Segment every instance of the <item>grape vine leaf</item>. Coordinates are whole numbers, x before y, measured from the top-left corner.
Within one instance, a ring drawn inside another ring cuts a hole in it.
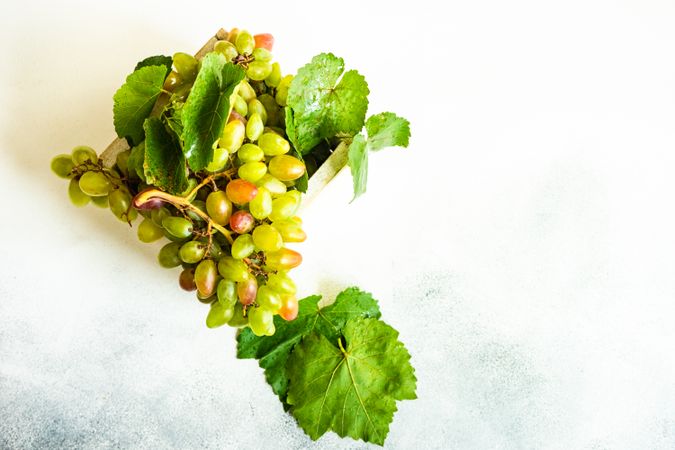
[[[390,112],[385,112],[369,117],[366,122],[365,127],[368,135],[367,139],[360,133],[353,138],[348,150],[348,160],[353,180],[354,200],[366,191],[368,164],[368,151],[378,151],[384,148],[395,146],[408,147],[410,135],[410,126],[407,120]]]
[[[137,63],[135,71],[143,67],[150,66],[165,66],[166,70],[165,78],[170,74],[173,63],[172,57],[163,55],[156,55],[148,57]]]
[[[115,94],[113,98],[114,102],[113,111],[115,129],[119,137],[129,139],[132,145],[138,145],[143,139],[144,134],[143,125],[145,120],[150,114],[157,99],[161,93],[166,73],[166,67],[162,65],[155,65],[142,67],[128,76],[125,83]]]
[[[408,351],[400,341],[396,330],[378,319],[355,318],[348,321],[342,332],[347,345],[330,340],[318,333],[309,334],[296,346],[288,361],[287,369],[290,379],[287,401],[290,406],[290,412],[309,436],[315,440],[328,431],[332,430],[342,437],[348,436],[377,444],[383,445],[396,409],[396,400],[416,399],[416,380]]]
[[[353,136],[363,128],[368,102],[369,89],[364,77],[355,70],[344,72],[344,60],[330,53],[323,53],[314,57],[311,62],[299,69],[289,88],[287,104],[292,111],[292,126],[289,136],[297,150],[303,155],[309,153],[321,140],[339,135]]]
[[[334,342],[340,335],[341,329],[349,319],[356,317],[364,317],[379,318],[381,314],[376,301],[371,295],[356,288],[348,288],[339,294],[331,305],[321,308],[318,304],[322,296],[314,295],[299,301],[299,312],[296,319],[288,322],[275,315],[274,322],[276,331],[273,336],[258,337],[248,328],[242,330],[237,337],[238,345],[237,357],[242,359],[255,358],[259,360],[259,366],[265,370],[266,379],[276,393],[284,403],[288,385],[288,377],[286,373],[286,362],[294,347],[302,337],[315,330]]]
[[[143,165],[146,182],[170,193],[177,194],[185,191],[188,186],[187,170],[185,158],[176,137],[166,127],[160,118],[147,118],[144,125],[146,137],[145,144],[145,157]]]
[[[214,145],[220,137],[232,107],[230,98],[245,75],[244,70],[240,67],[228,62],[226,57],[222,54],[213,52],[206,55],[202,60],[201,68],[182,111],[183,132],[182,137],[184,152],[190,167],[195,172],[204,168],[211,162],[214,152]]]

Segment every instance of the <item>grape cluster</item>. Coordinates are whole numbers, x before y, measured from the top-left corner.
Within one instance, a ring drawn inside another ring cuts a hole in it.
[[[164,268],[182,267],[178,282],[183,289],[195,292],[200,302],[212,305],[205,322],[209,328],[228,324],[236,327],[249,326],[256,335],[272,335],[275,331],[273,316],[277,314],[286,320],[292,320],[298,315],[297,287],[287,272],[301,264],[302,256],[284,244],[304,241],[306,237],[300,218],[296,216],[302,196],[294,184],[307,172],[304,162],[293,155],[284,130],[284,108],[292,76],[283,77],[278,63],[271,61],[272,35],[255,35],[234,29],[227,39],[216,43],[214,51],[224,54],[228,60],[245,68],[246,76],[231,99],[233,109],[214,150],[214,156],[206,170],[198,173],[189,172],[188,189],[179,194],[170,194],[145,183],[131,167],[129,150],[119,154],[113,167],[106,167],[90,147],[76,147],[71,154],[58,155],[52,161],[52,170],[59,176],[70,180],[69,197],[76,206],[83,206],[90,202],[103,207],[108,206],[117,218],[131,224],[139,215],[143,218],[137,229],[138,239],[147,243],[166,238],[170,241],[159,250],[158,262]],[[199,70],[199,60],[185,53],[176,53],[173,58],[173,69],[166,78],[164,89],[171,94],[171,102],[177,104],[185,101]]]

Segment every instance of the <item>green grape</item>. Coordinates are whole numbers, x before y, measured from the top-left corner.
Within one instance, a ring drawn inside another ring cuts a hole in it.
[[[172,242],[163,246],[160,250],[158,254],[158,261],[160,266],[166,268],[172,268],[180,266],[182,261],[179,255],[179,252],[182,245],[178,242]]]
[[[268,168],[269,173],[284,182],[299,179],[305,172],[305,164],[297,158],[286,154],[275,156],[269,161]]]
[[[137,232],[138,239],[142,242],[147,243],[153,242],[163,237],[164,235],[162,228],[158,227],[152,220],[147,218],[142,221],[138,227]]]
[[[210,256],[215,259],[219,259],[224,253],[219,243],[212,239],[211,244],[208,251]]]
[[[209,305],[215,302],[216,300],[215,296],[211,295],[205,295],[201,294],[197,289],[197,293],[196,296],[199,302],[203,304],[207,304]]]
[[[126,151],[121,152],[117,155],[116,160],[116,164],[117,166],[124,176],[128,176],[128,159],[130,155],[131,151],[130,150],[126,150]]]
[[[247,143],[240,148],[237,153],[239,159],[245,163],[250,162],[262,161],[264,158],[264,154],[262,150],[256,144]],[[251,122],[249,119],[249,125]]]
[[[237,290],[237,286],[235,282],[230,280],[221,279],[218,284],[217,289],[217,296],[219,303],[223,306],[227,308],[234,306],[238,301]]]
[[[258,47],[253,50],[252,55],[256,61],[271,61],[272,59],[272,53],[268,50],[266,48]]]
[[[263,186],[258,189],[257,195],[250,201],[249,206],[249,210],[252,215],[257,219],[262,220],[266,218],[272,211],[272,197],[270,193]]]
[[[254,252],[255,246],[252,238],[250,234],[242,234],[237,237],[234,241],[231,248],[231,254],[233,258],[240,260],[249,256]]]
[[[255,301],[257,293],[258,285],[257,281],[255,277],[250,277],[249,279],[241,282],[237,282],[237,296],[240,304],[245,305],[250,305]]]
[[[219,146],[225,149],[230,153],[234,153],[236,151],[242,146],[245,135],[245,126],[240,120],[232,120],[224,127],[223,132],[219,141]]]
[[[137,211],[131,207],[132,198],[126,188],[119,188],[110,192],[108,196],[109,206],[115,217],[122,221],[134,220],[137,216]]]
[[[235,43],[236,48],[240,54],[251,54],[255,47],[255,41],[253,36],[249,32],[245,30],[241,30],[236,38]]]
[[[106,195],[107,196],[93,197],[92,198],[92,203],[96,206],[100,208],[108,208],[109,204],[108,196]]]
[[[287,188],[285,184],[279,180],[268,173],[267,173],[255,184],[259,187],[263,187],[269,191],[273,197],[279,196],[287,192]]]
[[[248,324],[248,318],[244,314],[243,306],[238,302],[234,307],[234,313],[232,318],[228,321],[228,325],[232,327],[242,327]]]
[[[270,327],[272,330],[272,335],[274,331],[273,318],[273,314],[271,311],[260,308],[252,308],[248,310],[249,325],[254,334],[258,336],[270,335]]]
[[[218,147],[219,148],[214,149],[214,155],[212,161],[207,165],[206,170],[210,172],[221,172],[226,166],[229,161],[229,153],[227,149]]]
[[[249,119],[253,114],[257,113],[260,117],[263,123],[266,124],[267,122],[268,115],[266,110],[262,103],[256,98],[254,98],[248,102]]]
[[[280,308],[282,303],[279,294],[269,287],[269,286],[265,285],[259,287],[257,292],[256,299],[256,303],[262,308],[270,311],[274,314]]]
[[[284,219],[286,220],[274,221],[273,226],[278,230],[281,235],[284,242],[302,242],[306,240],[306,233],[302,230],[301,225],[290,219]]]
[[[85,146],[78,146],[73,149],[71,154],[72,158],[72,162],[76,165],[80,165],[86,163],[96,164],[98,160],[98,157],[95,151],[91,147]]]
[[[272,289],[282,294],[294,294],[297,292],[297,288],[295,284],[285,271],[278,271],[277,273],[273,273],[268,276],[267,285]]]
[[[61,178],[67,179],[72,178],[71,172],[74,167],[74,164],[71,155],[65,154],[61,154],[53,158],[50,165],[52,172]]]
[[[191,264],[195,264],[202,260],[206,253],[207,248],[207,244],[197,241],[192,240],[185,243],[180,247],[179,254],[181,260],[186,263]]]
[[[195,284],[199,293],[204,297],[210,297],[215,293],[218,279],[218,271],[215,262],[210,259],[200,261],[195,270]]]
[[[178,75],[186,82],[190,82],[194,81],[197,75],[199,68],[199,63],[195,57],[186,53],[178,52],[173,55],[173,64]]]
[[[234,307],[225,308],[223,305],[218,302],[213,302],[211,306],[210,310],[206,318],[206,326],[209,328],[214,328],[219,327],[229,322],[232,318],[234,314]]]
[[[83,193],[79,186],[77,179],[71,179],[68,188],[68,194],[72,204],[78,207],[82,207],[88,204],[90,200],[90,197]]]
[[[246,117],[248,113],[248,108],[247,103],[240,95],[236,95],[234,98],[234,103],[233,107],[235,111],[239,114],[244,117]]]
[[[243,80],[238,87],[238,93],[248,104],[252,100],[256,98],[256,94],[255,91],[247,81]],[[250,110],[250,105],[249,108]]]
[[[218,264],[218,271],[222,277],[228,280],[239,282],[247,280],[251,277],[248,271],[247,265],[243,261],[234,259],[233,257],[225,257],[221,258]]]
[[[192,233],[193,229],[193,224],[188,220],[182,217],[170,216],[172,217],[167,217],[162,220],[162,226],[168,233],[177,238],[181,239],[189,237]]]
[[[231,61],[238,56],[238,52],[235,46],[231,42],[225,41],[217,41],[214,47],[214,51],[223,54],[227,58],[228,62]]]
[[[262,103],[264,107],[267,112],[268,117],[266,123],[268,126],[272,126],[280,124],[280,111],[279,107],[274,98],[269,94],[263,94],[258,97],[258,100]]]
[[[299,202],[295,195],[292,195],[291,192],[298,192],[296,191],[290,191],[273,200],[272,211],[269,216],[271,221],[278,221],[290,218],[295,215],[299,207]]]
[[[280,81],[277,87],[275,98],[276,103],[284,108],[287,104],[288,91],[292,80],[293,80],[293,75],[285,75]]]
[[[206,213],[206,205],[204,201],[200,200],[193,200],[192,205],[204,213]],[[202,222],[205,220],[198,214],[192,210],[187,210],[187,213],[188,217],[194,221]]]
[[[214,222],[220,225],[227,225],[233,209],[232,203],[228,198],[225,191],[220,190],[212,192],[208,195],[206,202],[206,212]]]
[[[90,171],[84,173],[79,180],[79,186],[82,191],[83,192],[91,197],[108,195],[112,186],[107,176],[101,172],[96,172]]]
[[[265,252],[275,252],[281,249],[283,245],[283,241],[279,232],[273,227],[267,224],[263,224],[256,227],[253,232],[252,235],[255,246],[259,249]]]
[[[156,209],[151,210],[151,219],[156,225],[161,227],[163,219],[170,216],[171,214],[169,210],[165,207],[161,207]]]
[[[264,129],[264,124],[261,117],[257,112],[250,115],[248,121],[246,125],[246,134],[247,138],[253,142],[258,140],[262,134]]]
[[[196,178],[192,177],[188,178],[188,186],[184,191],[179,194],[182,196],[186,196],[197,186],[198,182]]]
[[[256,60],[249,63],[248,67],[246,71],[246,75],[252,80],[259,81],[265,80],[272,72],[272,64],[266,61],[260,61]]]
[[[264,176],[267,171],[267,166],[263,162],[255,161],[246,163],[239,167],[238,172],[238,176],[242,179],[254,183]]]
[[[281,78],[281,71],[279,63],[275,62],[272,66],[272,71],[269,76],[265,80],[265,84],[271,87],[276,87],[279,85]]]
[[[270,132],[262,134],[258,141],[258,145],[263,151],[265,155],[272,156],[281,155],[287,153],[290,149],[290,145],[288,141],[275,133],[268,133]]]

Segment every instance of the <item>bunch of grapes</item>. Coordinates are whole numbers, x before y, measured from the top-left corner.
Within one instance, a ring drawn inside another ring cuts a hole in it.
[[[298,315],[297,287],[287,272],[299,265],[303,259],[298,252],[285,247],[286,243],[303,242],[306,237],[297,214],[302,196],[294,184],[307,172],[304,162],[293,155],[284,130],[284,108],[292,76],[283,77],[278,63],[272,61],[270,35],[253,35],[236,29],[229,33],[228,39],[216,43],[214,51],[224,54],[228,60],[245,68],[246,76],[230,100],[233,108],[215,149],[213,159],[204,171],[197,173],[189,171],[188,188],[181,194],[170,194],[145,183],[130,165],[131,149],[118,154],[114,166],[106,167],[94,150],[88,147],[76,147],[71,154],[57,155],[50,165],[58,176],[70,180],[68,190],[71,201],[78,207],[91,202],[100,207],[108,207],[117,218],[130,224],[140,215],[142,219],[136,230],[140,241],[148,243],[164,238],[170,241],[160,249],[158,263],[165,268],[181,267],[178,284],[187,291],[195,291],[200,302],[212,305],[205,321],[209,328],[227,324],[237,327],[249,326],[256,335],[272,335],[275,331],[273,316],[277,314],[286,320],[292,320]],[[173,69],[166,79],[164,88],[177,110],[186,99],[199,70],[199,61],[186,53],[176,53],[173,58]]]

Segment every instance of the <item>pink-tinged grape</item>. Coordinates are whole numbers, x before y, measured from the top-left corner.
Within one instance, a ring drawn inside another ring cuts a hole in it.
[[[269,287],[282,294],[294,294],[297,292],[297,288],[295,284],[285,271],[278,271],[277,273],[273,273],[268,276],[267,284]]]
[[[261,308],[252,308],[248,310],[249,325],[254,334],[258,336],[271,335],[274,333],[273,314],[271,311]]]
[[[306,233],[302,229],[300,225],[289,219],[285,219],[287,220],[276,221],[272,224],[280,233],[284,242],[304,242],[306,239]]]
[[[219,191],[211,192],[208,196],[205,203],[207,213],[214,222],[220,225],[226,225],[231,217],[233,208],[232,204],[225,191]]]
[[[211,306],[210,310],[206,318],[206,326],[209,328],[214,328],[219,327],[229,322],[232,318],[234,314],[234,307],[232,306],[226,308],[222,304],[218,302],[213,302]]]
[[[281,235],[275,228],[267,224],[262,224],[255,228],[252,235],[255,246],[259,249],[265,252],[276,252],[282,248],[283,242]]]
[[[298,313],[299,306],[297,298],[294,294],[285,294],[281,296],[281,306],[278,313],[284,320],[288,321],[292,321],[297,317]]]
[[[266,218],[272,211],[272,198],[270,193],[264,187],[260,187],[256,196],[249,204],[249,209],[252,215],[257,219],[262,220]]]
[[[229,153],[233,153],[239,149],[242,145],[245,137],[245,126],[243,122],[238,120],[234,120],[227,123],[223,130],[219,143],[219,147],[226,149]]]
[[[82,207],[86,205],[90,202],[90,197],[83,193],[79,186],[78,180],[74,179],[71,179],[68,188],[68,192],[69,198],[72,204],[78,207]]]
[[[234,306],[238,299],[237,288],[237,284],[233,281],[223,279],[219,281],[217,288],[217,296],[218,300],[224,307],[228,308]]]
[[[262,162],[256,161],[248,162],[239,167],[238,172],[239,179],[240,178],[250,182],[254,183],[264,176],[267,171],[267,166]]]
[[[150,219],[145,218],[138,227],[137,232],[138,239],[142,242],[146,243],[150,243],[158,240],[164,236],[164,233],[161,227],[159,227]]]
[[[52,172],[61,178],[67,179],[72,177],[71,172],[74,167],[74,164],[71,155],[65,154],[61,154],[53,158],[50,165]]]
[[[162,220],[162,226],[168,233],[177,238],[182,239],[189,237],[192,233],[193,229],[193,224],[188,220],[182,217],[170,216],[172,217],[167,217]]]
[[[238,94],[248,103],[252,100],[256,98],[256,92],[246,80],[243,80],[239,85]],[[249,114],[251,113],[250,108],[248,104]]]
[[[251,276],[248,271],[248,267],[243,261],[235,259],[231,257],[222,257],[218,264],[218,271],[222,277],[228,280],[239,282],[247,280],[252,277]]]
[[[286,248],[281,248],[280,250],[266,254],[266,266],[273,270],[289,270],[298,266],[302,263],[302,258],[301,254],[293,250]]]
[[[186,268],[180,273],[179,278],[179,284],[181,288],[188,292],[193,291],[197,289],[194,278],[195,274],[195,268]]]
[[[271,52],[273,47],[274,42],[274,38],[272,34],[266,33],[261,34],[257,34],[254,36],[255,48],[263,48]]]
[[[216,284],[218,277],[218,271],[215,262],[210,259],[200,261],[195,270],[194,280],[198,291],[203,297],[208,297],[213,295],[216,290]]]
[[[261,102],[256,98],[251,99],[248,103],[249,120],[252,115],[257,113],[260,117],[264,125],[267,123],[268,116],[267,111]]]
[[[179,255],[181,244],[177,242],[172,242],[163,246],[160,250],[158,256],[158,261],[160,266],[166,268],[172,268],[180,266],[182,261]]]
[[[181,260],[186,263],[191,264],[195,264],[202,260],[205,256],[208,244],[202,242],[196,241],[188,241],[180,247],[179,255]]]
[[[240,303],[236,303],[234,307],[234,314],[232,318],[228,321],[228,325],[232,327],[242,327],[248,324],[248,317],[244,316],[244,312],[243,307]]]
[[[232,215],[229,222],[231,230],[236,233],[241,234],[247,233],[251,231],[254,227],[255,221],[254,217],[247,211],[239,210]]]
[[[271,221],[278,221],[288,219],[294,215],[298,209],[299,205],[299,201],[295,195],[288,195],[292,192],[298,192],[296,191],[290,191],[273,200],[272,207],[272,211],[269,216]]]
[[[235,47],[231,42],[225,41],[218,41],[214,46],[214,51],[223,54],[227,58],[228,62],[231,61],[238,56],[238,52]]]
[[[271,87],[275,87],[279,85],[282,75],[280,66],[278,62],[272,63],[272,71],[269,76],[265,80],[265,84]]]
[[[270,311],[273,313],[277,312],[280,307],[282,303],[280,295],[268,286],[264,285],[259,287],[256,297],[256,303],[262,308]]]
[[[82,175],[79,181],[79,186],[82,191],[83,192],[91,197],[108,195],[112,187],[112,185],[106,175],[101,172],[88,171]]]
[[[233,258],[240,260],[249,256],[254,252],[255,246],[252,238],[250,234],[240,234],[234,241],[231,247],[231,254]]]
[[[251,114],[248,121],[246,125],[246,134],[249,140],[253,142],[258,140],[262,134],[264,130],[264,124],[261,116],[258,112],[254,112],[256,113]]]
[[[95,151],[91,147],[85,146],[78,146],[73,149],[71,154],[73,163],[76,165],[87,163],[95,164],[98,160],[98,157]]]
[[[305,164],[297,158],[286,154],[273,157],[270,161],[268,166],[268,170],[271,175],[282,181],[292,181],[301,177],[305,172]]]
[[[246,126],[247,122],[246,116],[243,116],[233,109],[228,117],[228,123],[237,120],[241,122]]]
[[[267,172],[256,184],[257,186],[266,188],[271,194],[274,197],[279,196],[285,193],[287,189],[286,185],[282,182],[268,173]]]
[[[246,74],[249,79],[256,81],[261,81],[266,79],[272,72],[272,64],[267,61],[255,60],[248,64],[248,69],[247,67]]]
[[[264,160],[264,154],[262,150],[256,144],[246,143],[238,150],[237,155],[241,161],[245,163],[252,162],[259,162]]]
[[[241,304],[246,306],[252,304],[255,300],[257,295],[258,287],[257,281],[254,276],[244,281],[238,282],[236,288],[237,292],[237,296]]]
[[[288,141],[281,136],[275,133],[268,133],[270,132],[262,134],[258,141],[258,145],[263,151],[265,155],[271,156],[282,155],[286,153],[290,150],[290,145]]]
[[[228,198],[231,202],[238,205],[242,205],[247,203],[254,199],[259,189],[252,183],[248,181],[240,179],[235,179],[228,183],[225,191]]]
[[[255,47],[255,41],[253,36],[249,32],[245,30],[240,30],[236,38],[235,43],[236,48],[240,54],[251,54]]]

